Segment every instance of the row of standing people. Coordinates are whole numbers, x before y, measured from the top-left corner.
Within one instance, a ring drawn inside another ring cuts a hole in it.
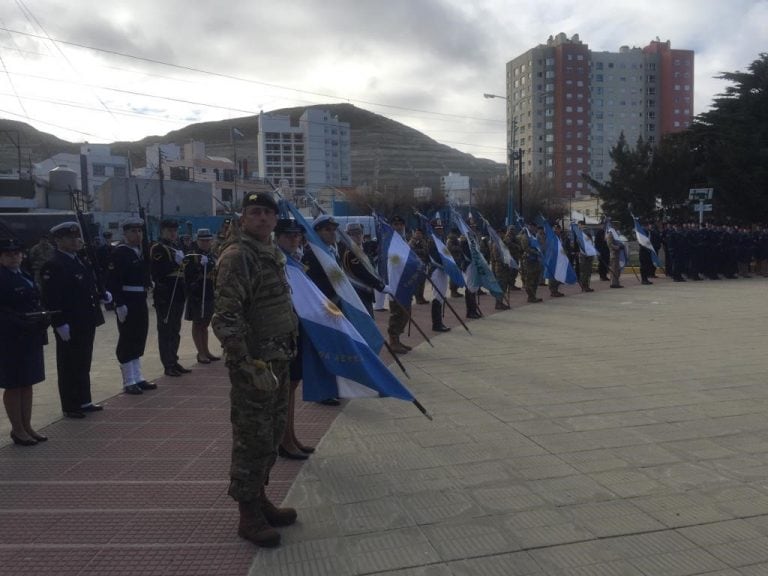
[[[77,222],[63,222],[49,230],[52,243],[40,242],[30,252],[31,265],[23,266],[25,248],[14,239],[1,239],[0,252],[10,265],[2,268],[2,290],[25,302],[24,307],[2,307],[3,324],[2,341],[35,348],[33,356],[18,353],[17,346],[3,346],[0,383],[6,390],[5,396],[20,398],[8,412],[14,442],[30,445],[44,440],[30,428],[31,388],[23,396],[10,390],[29,386],[44,379],[42,347],[47,341],[47,326],[52,325],[56,348],[57,385],[63,414],[68,418],[83,419],[90,412],[101,411],[104,407],[92,401],[90,373],[96,329],[105,323],[102,306],[115,312],[119,336],[115,353],[121,370],[123,391],[129,394],[139,394],[158,387],[144,378],[140,362],[145,350],[149,325],[148,295],[154,282],[153,300],[157,317],[159,350],[167,376],[179,376],[190,371],[178,364],[179,333],[182,315],[192,323],[192,336],[198,351],[197,362],[206,363],[220,359],[209,352],[208,327],[213,311],[215,257],[213,251],[213,237],[208,230],[200,229],[193,252],[183,254],[174,242],[178,224],[167,220],[161,225],[161,240],[147,251],[143,241],[143,220],[129,219],[122,224],[123,241],[115,247],[106,241],[90,260],[84,252],[81,229]],[[32,340],[26,337],[23,329],[34,325],[41,328]]]

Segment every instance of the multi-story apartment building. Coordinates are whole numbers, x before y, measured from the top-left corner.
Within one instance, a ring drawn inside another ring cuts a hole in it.
[[[286,115],[271,115],[262,113],[259,118],[258,154],[259,176],[279,186],[281,182],[298,197],[308,192],[314,196],[320,190],[329,186],[351,186],[350,126],[324,110],[309,107],[300,117],[298,126],[292,125],[290,117]]]
[[[623,132],[629,146],[634,146],[639,137],[652,144],[658,143],[662,135],[686,129],[693,118],[693,81],[694,51],[672,49],[669,42],[653,41],[644,48],[621,47],[619,52],[594,52],[575,35],[570,39],[563,33],[507,62],[507,137],[513,151],[522,150],[523,174],[542,176],[552,181],[556,192],[565,197],[577,197],[590,193],[581,175],[585,172],[598,180],[606,180],[612,167],[609,153]]]

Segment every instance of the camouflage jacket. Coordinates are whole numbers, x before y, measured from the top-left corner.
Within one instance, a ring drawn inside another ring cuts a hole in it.
[[[244,234],[224,244],[217,263],[214,314],[212,325],[214,333],[221,342],[227,356],[228,365],[237,364],[249,358],[264,361],[292,359],[295,355],[298,321],[292,307],[290,292],[285,274],[286,256],[274,243],[264,243]]]

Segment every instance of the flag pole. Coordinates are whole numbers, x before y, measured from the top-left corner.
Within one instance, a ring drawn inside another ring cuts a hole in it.
[[[430,277],[425,274],[427,279],[430,283],[434,291],[440,296],[442,300],[454,315],[466,331],[471,335],[472,333],[445,296],[437,287]]]
[[[415,399],[411,401],[428,420],[433,421],[433,417],[432,417],[418,400]]]
[[[398,306],[400,306],[405,313],[407,317],[409,322],[409,327],[411,323],[420,334],[427,342],[431,347],[435,347],[434,346],[429,338],[416,322],[407,308],[395,300]],[[394,294],[389,293],[388,294],[394,298]]]
[[[398,357],[392,349],[389,343],[384,339],[383,344],[384,346],[393,358],[399,367],[406,377],[410,379],[410,375],[407,372],[404,366]]]

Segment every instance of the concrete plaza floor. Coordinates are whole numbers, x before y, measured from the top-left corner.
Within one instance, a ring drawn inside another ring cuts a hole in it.
[[[270,489],[272,497],[299,508],[299,524],[282,530],[283,547],[260,551],[235,536],[236,509],[225,494],[229,441],[226,374],[220,365],[199,367],[182,379],[161,378],[159,390],[137,397],[113,396],[120,381],[95,379],[96,398],[108,398],[106,411],[79,422],[58,420],[57,400],[48,412],[36,404],[36,418],[52,440],[27,450],[9,444],[0,450],[0,574],[182,574],[457,576],[481,574],[575,576],[768,575],[768,388],[766,377],[765,278],[678,284],[662,279],[647,288],[626,277],[627,288],[581,294],[569,289],[566,297],[528,306],[519,292],[512,295],[516,307],[469,323],[472,335],[457,327],[401,358],[412,378],[405,382],[434,417],[430,422],[411,404],[391,399],[351,401],[338,410],[300,403],[299,434],[319,449],[304,465],[280,460]],[[427,306],[413,307],[421,325],[427,329]],[[113,356],[107,330],[99,342]],[[192,352],[185,349],[181,361],[192,365]]]

